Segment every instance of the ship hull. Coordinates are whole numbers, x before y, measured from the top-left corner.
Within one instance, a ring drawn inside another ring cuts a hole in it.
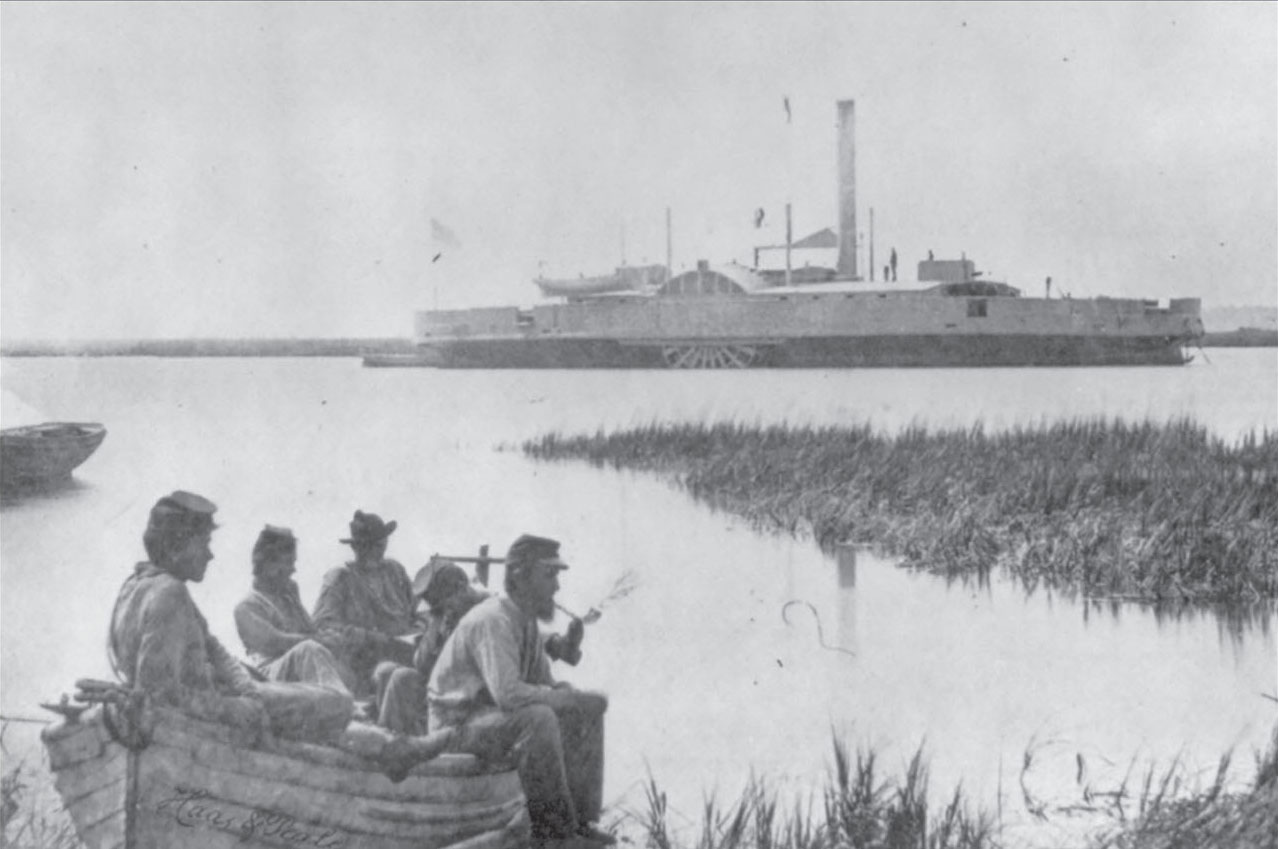
[[[1166,307],[1150,301],[1100,298],[1084,300],[946,296],[928,292],[850,294],[827,291],[689,298],[629,298],[539,306],[533,309],[495,308],[419,313],[416,339],[422,364],[454,368],[783,368],[1178,365],[1189,360],[1184,350],[1203,334],[1197,299],[1172,300]]]
[[[752,339],[740,344],[686,340],[666,344],[625,342],[605,339],[493,339],[438,342],[423,346],[423,355],[411,364],[449,368],[610,369],[723,368],[855,368],[1182,365],[1188,360],[1180,341],[1163,338],[1130,338],[1014,336],[914,336],[818,337],[761,343]],[[677,364],[681,356],[690,361],[686,366]]]

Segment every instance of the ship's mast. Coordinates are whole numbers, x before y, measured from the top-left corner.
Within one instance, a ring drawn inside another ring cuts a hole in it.
[[[791,204],[787,202],[785,206],[785,235],[786,239],[785,250],[785,286],[789,287],[792,283],[792,265],[791,256],[792,234],[792,225]]]
[[[666,207],[666,255],[667,279],[673,276],[672,243],[672,238],[671,207]]]
[[[841,279],[858,279],[857,260],[856,195],[855,175],[854,100],[842,100],[837,103],[838,127],[837,152],[839,167],[838,194],[839,220],[839,247],[837,270]]]
[[[875,278],[874,236],[874,207],[869,207],[869,241],[868,250],[869,278],[872,283]]]

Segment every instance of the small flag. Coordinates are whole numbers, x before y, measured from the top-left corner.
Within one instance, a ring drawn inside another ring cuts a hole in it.
[[[430,220],[432,238],[437,245],[452,248],[459,248],[460,244],[456,237],[450,229],[432,217]]]
[[[786,114],[786,118],[787,124],[791,124],[791,111],[790,102],[788,96],[783,96],[783,104],[784,110]]]

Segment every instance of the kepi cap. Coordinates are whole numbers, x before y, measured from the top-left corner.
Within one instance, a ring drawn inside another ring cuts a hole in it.
[[[274,553],[295,551],[297,547],[297,539],[290,528],[267,524],[260,533],[253,548],[254,555],[266,552]]]
[[[507,568],[515,567],[537,563],[552,566],[560,570],[568,569],[569,565],[559,557],[560,544],[557,540],[524,533],[514,541],[508,550],[506,561]]]
[[[163,529],[181,527],[187,530],[212,530],[218,526],[212,520],[217,507],[214,503],[200,495],[179,490],[159,499],[151,509],[147,529],[159,531]]]

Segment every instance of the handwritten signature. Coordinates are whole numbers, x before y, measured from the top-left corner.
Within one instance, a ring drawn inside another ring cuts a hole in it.
[[[238,835],[242,843],[257,837],[271,839],[297,846],[307,846],[316,849],[340,849],[347,844],[346,835],[335,829],[323,829],[298,823],[296,818],[264,808],[254,808],[245,816],[229,812],[211,799],[208,791],[177,786],[175,795],[158,803],[156,813],[170,812],[177,824],[183,827],[205,827]]]

